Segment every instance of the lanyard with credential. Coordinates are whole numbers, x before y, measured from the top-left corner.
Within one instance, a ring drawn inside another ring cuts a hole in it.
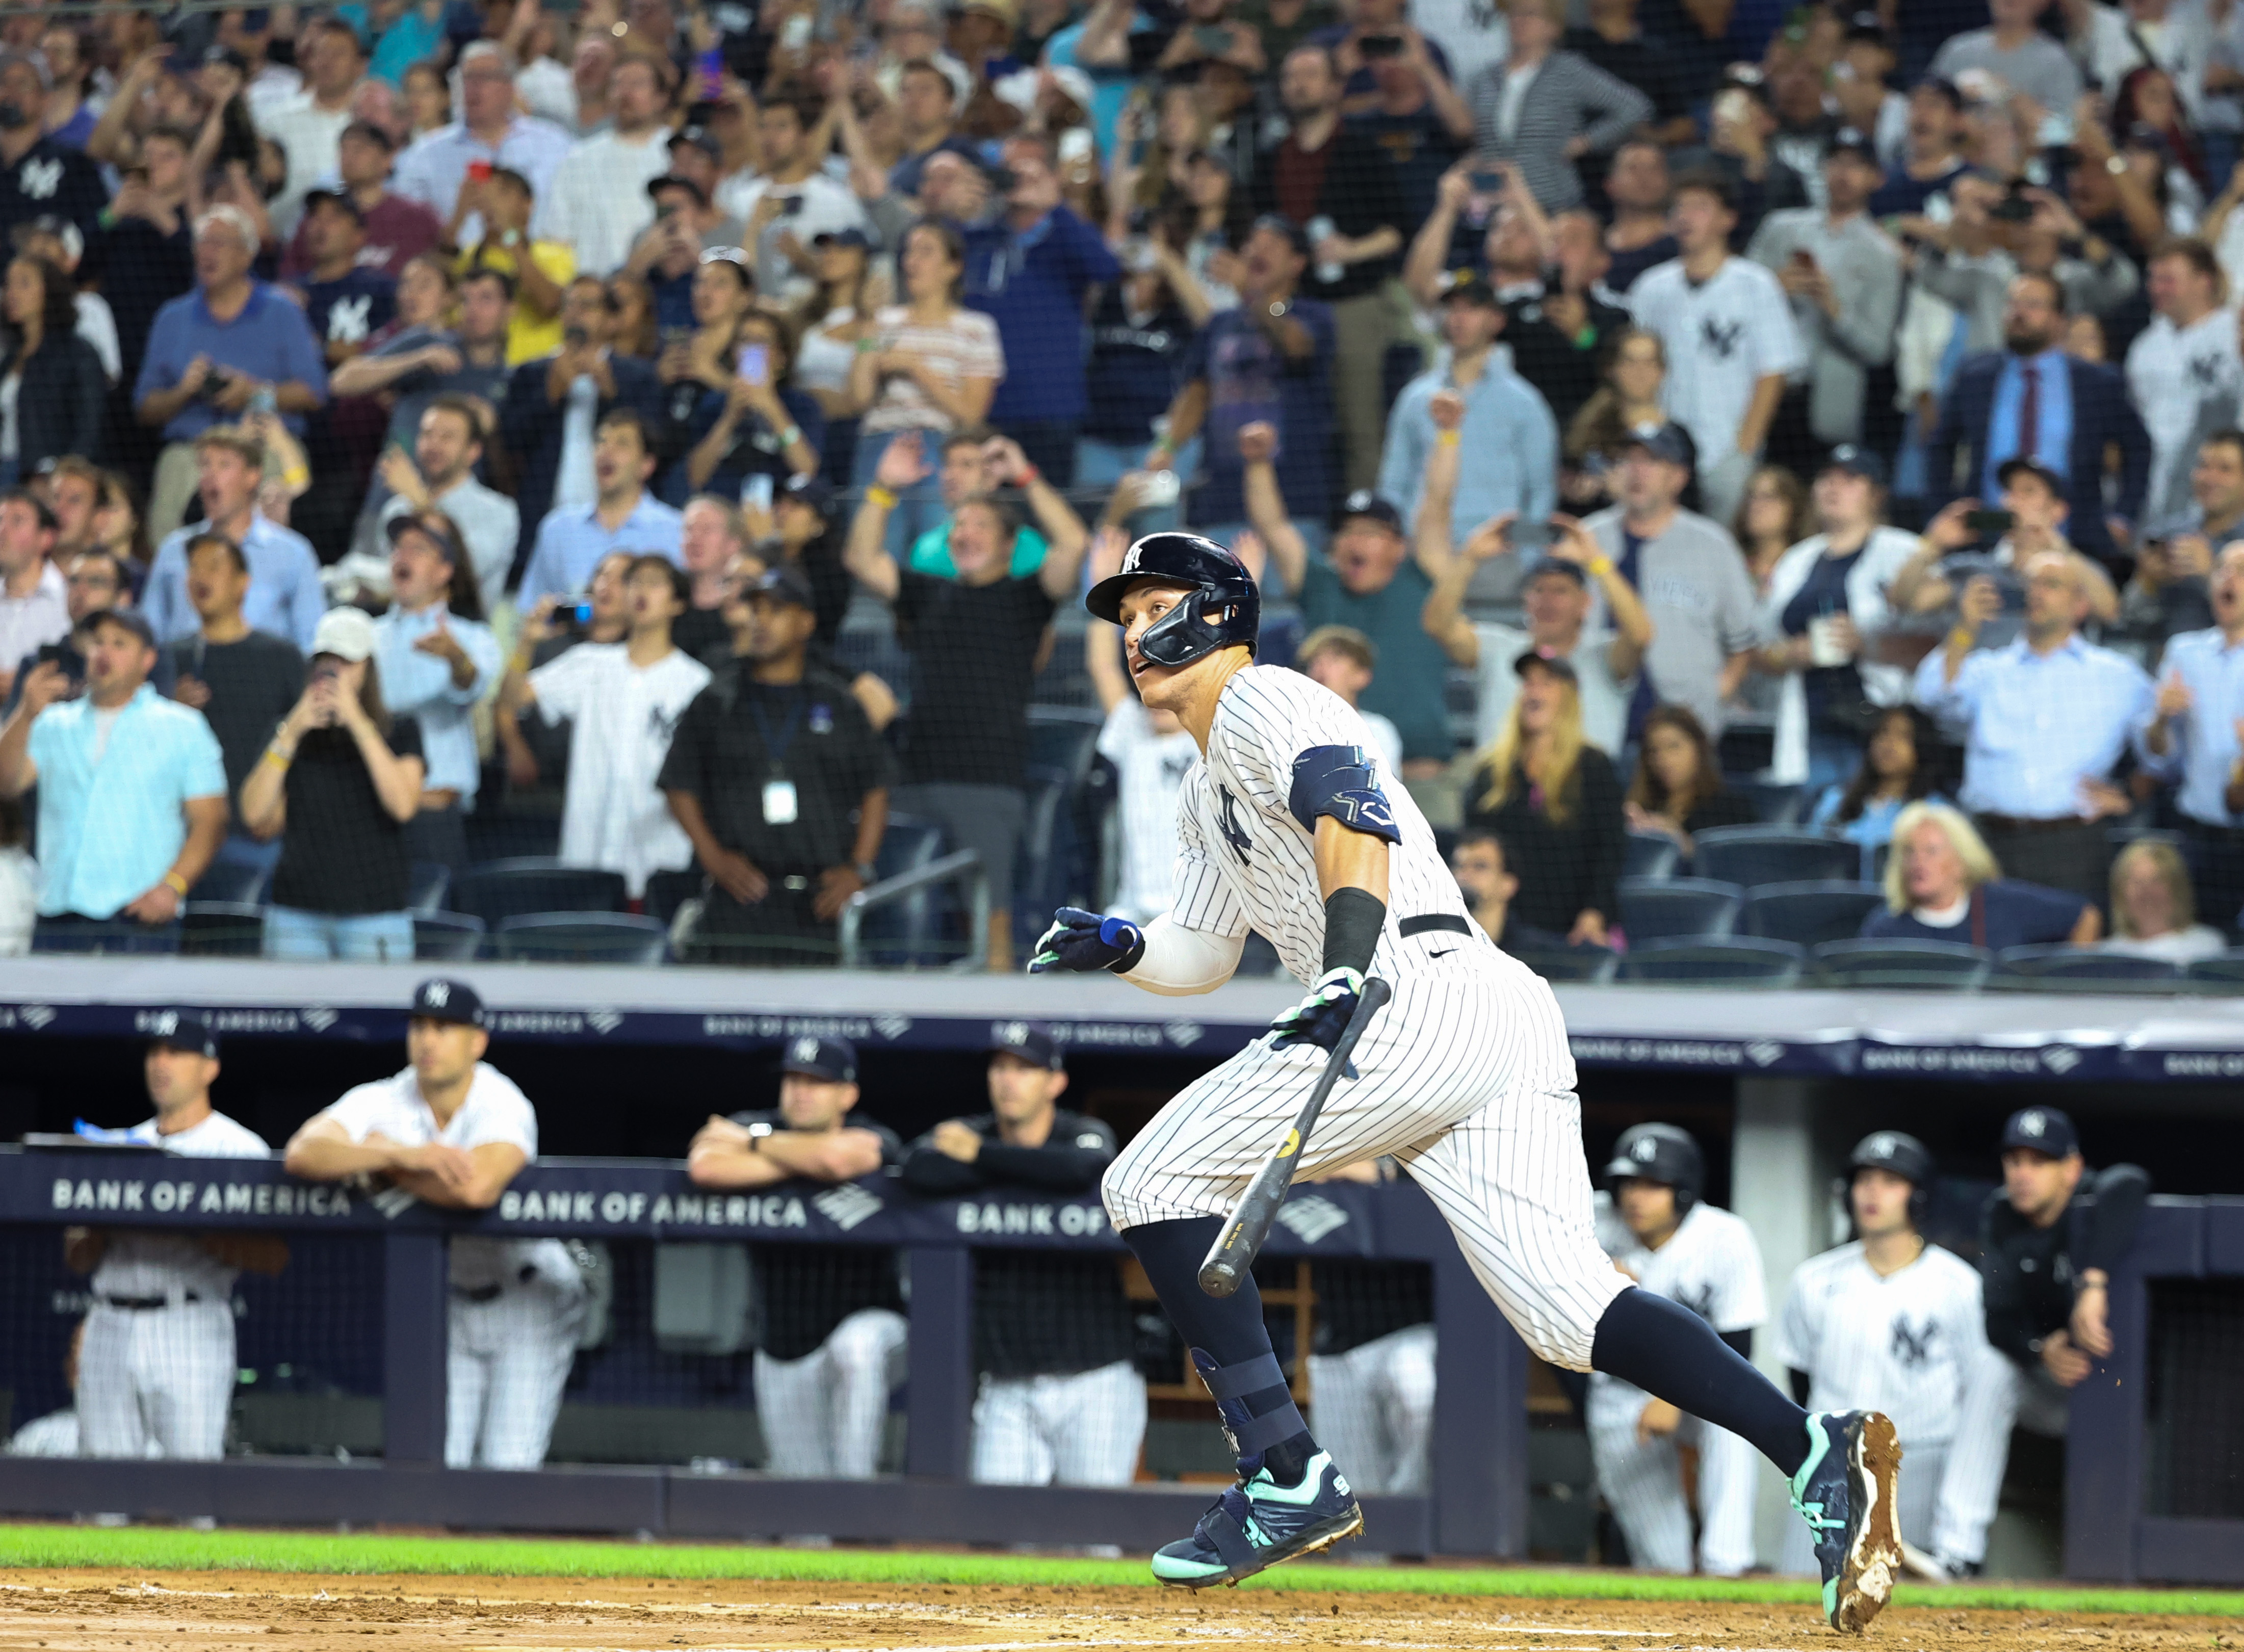
[[[787,695],[787,711],[782,728],[775,734],[758,696],[751,696],[748,703],[766,748],[769,772],[761,791],[761,812],[767,825],[790,825],[798,819],[799,808],[795,785],[786,771],[785,756],[799,730],[806,708],[803,696],[799,690]]]

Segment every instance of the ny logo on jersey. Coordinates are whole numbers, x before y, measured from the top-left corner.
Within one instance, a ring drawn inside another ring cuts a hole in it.
[[[1732,356],[1741,339],[1744,328],[1743,321],[1723,323],[1712,317],[1702,318],[1700,332],[1701,349],[1719,359],[1727,361]]]
[[[1219,828],[1227,843],[1237,855],[1242,865],[1249,864],[1252,839],[1238,817],[1236,799],[1227,786],[1219,786],[1220,805]]]
[[[18,171],[18,185],[21,194],[27,199],[43,200],[50,199],[57,193],[62,176],[64,165],[58,158],[44,158],[27,161]]]
[[[647,735],[660,745],[666,747],[672,739],[684,708],[673,715],[666,715],[659,706],[649,706]]]
[[[1932,1345],[1938,1330],[1937,1321],[1928,1318],[1920,1328],[1913,1330],[1905,1316],[1897,1315],[1891,1326],[1890,1356],[1905,1369],[1916,1369],[1927,1364],[1932,1357]]]
[[[1676,1289],[1672,1297],[1673,1300],[1702,1319],[1711,1321],[1713,1305],[1714,1290],[1711,1282],[1701,1283],[1695,1290]]]
[[[2187,376],[2193,386],[2200,390],[2209,390],[2218,388],[2223,377],[2223,358],[2216,353],[2192,358],[2187,364]]]
[[[369,333],[370,294],[337,299],[328,312],[328,340],[335,343],[357,343],[364,341]]]

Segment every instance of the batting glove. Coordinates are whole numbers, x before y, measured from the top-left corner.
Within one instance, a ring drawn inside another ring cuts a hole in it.
[[[1056,920],[1039,939],[1038,951],[1028,966],[1030,973],[1099,971],[1132,963],[1141,954],[1146,940],[1139,927],[1124,918],[1099,914],[1074,907],[1062,907],[1056,912]]]
[[[1364,977],[1354,968],[1340,968],[1327,971],[1307,998],[1279,1016],[1271,1025],[1272,1048],[1281,1049],[1298,1044],[1313,1045],[1328,1050],[1335,1047],[1354,1015],[1360,1000]],[[1348,1076],[1355,1076],[1352,1062]]]

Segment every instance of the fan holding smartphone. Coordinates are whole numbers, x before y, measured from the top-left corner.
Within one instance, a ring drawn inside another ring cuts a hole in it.
[[[733,373],[723,388],[704,388],[680,434],[690,445],[684,459],[673,467],[662,493],[681,505],[693,493],[714,492],[729,500],[740,500],[753,483],[764,496],[794,475],[817,472],[827,420],[816,399],[787,382],[792,369],[792,335],[782,320],[760,311],[744,315],[734,330],[730,353]]]

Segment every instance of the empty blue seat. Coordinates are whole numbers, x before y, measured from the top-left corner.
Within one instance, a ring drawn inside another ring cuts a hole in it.
[[[1740,926],[1745,934],[1812,947],[1825,942],[1858,937],[1864,917],[1883,904],[1883,892],[1875,884],[1841,880],[1820,880],[1766,885],[1747,890]]]
[[[1985,949],[1958,943],[1896,938],[1872,938],[1828,941],[1814,947],[1812,963],[1822,984],[1843,988],[1935,988],[1951,991],[1974,991],[1985,981],[1994,964],[1993,954]]]
[[[547,857],[525,857],[477,864],[453,876],[450,887],[451,909],[477,915],[493,928],[507,918],[540,913],[623,912],[626,905],[626,887],[622,874],[610,871],[569,866]]]
[[[2244,949],[2232,949],[2212,956],[2190,961],[2184,972],[2186,981],[2193,987],[2219,993],[2244,992]]]
[[[263,902],[269,882],[270,869],[226,863],[213,863],[197,880],[189,896],[193,903],[233,903],[255,906]]]
[[[1806,963],[1804,949],[1789,942],[1746,937],[1714,941],[1671,940],[1632,946],[1621,960],[1619,974],[1622,982],[1768,988],[1781,988],[1795,985]]]
[[[949,880],[925,887],[866,914],[862,931],[868,962],[880,966],[941,966],[963,954],[963,905],[957,886]],[[875,867],[882,881],[927,866],[946,852],[941,828],[935,822],[907,814],[890,815]]]
[[[658,871],[649,875],[642,900],[642,908],[645,914],[667,926],[673,920],[679,906],[686,900],[701,895],[706,879],[701,871],[691,868],[685,870]]]
[[[1753,887],[1763,885],[1820,880],[1853,880],[1860,869],[1860,847],[1850,841],[1826,834],[1773,826],[1711,827],[1694,835],[1693,871],[1700,877]]]
[[[668,956],[667,927],[658,920],[629,914],[589,911],[524,914],[502,920],[496,938],[500,958],[524,961],[651,965],[663,963]]]
[[[417,961],[463,962],[474,960],[479,954],[487,929],[482,918],[457,913],[436,911],[414,913],[415,954]]]
[[[1998,954],[1997,972],[1989,984],[2005,990],[2126,994],[2171,994],[2181,989],[2183,971],[2171,961],[2092,950],[2059,943],[2012,947]]]
[[[409,866],[407,907],[413,912],[426,914],[445,910],[445,902],[450,888],[452,875],[450,868],[442,863],[416,860]]]
[[[1804,787],[1796,784],[1761,781],[1731,782],[1731,789],[1747,797],[1753,805],[1755,819],[1765,826],[1792,826],[1801,819],[1804,806]]]
[[[1646,941],[1682,938],[1716,939],[1732,934],[1744,893],[1736,885],[1693,878],[1624,879],[1619,883],[1619,920],[1632,947]]]
[[[1664,879],[1673,875],[1680,855],[1680,845],[1666,833],[1632,829],[1628,831],[1623,873],[1624,878]]]
[[[1568,947],[1522,949],[1513,954],[1534,973],[1550,981],[1603,985],[1612,980],[1619,961],[1619,954],[1609,947],[1585,945]]]

